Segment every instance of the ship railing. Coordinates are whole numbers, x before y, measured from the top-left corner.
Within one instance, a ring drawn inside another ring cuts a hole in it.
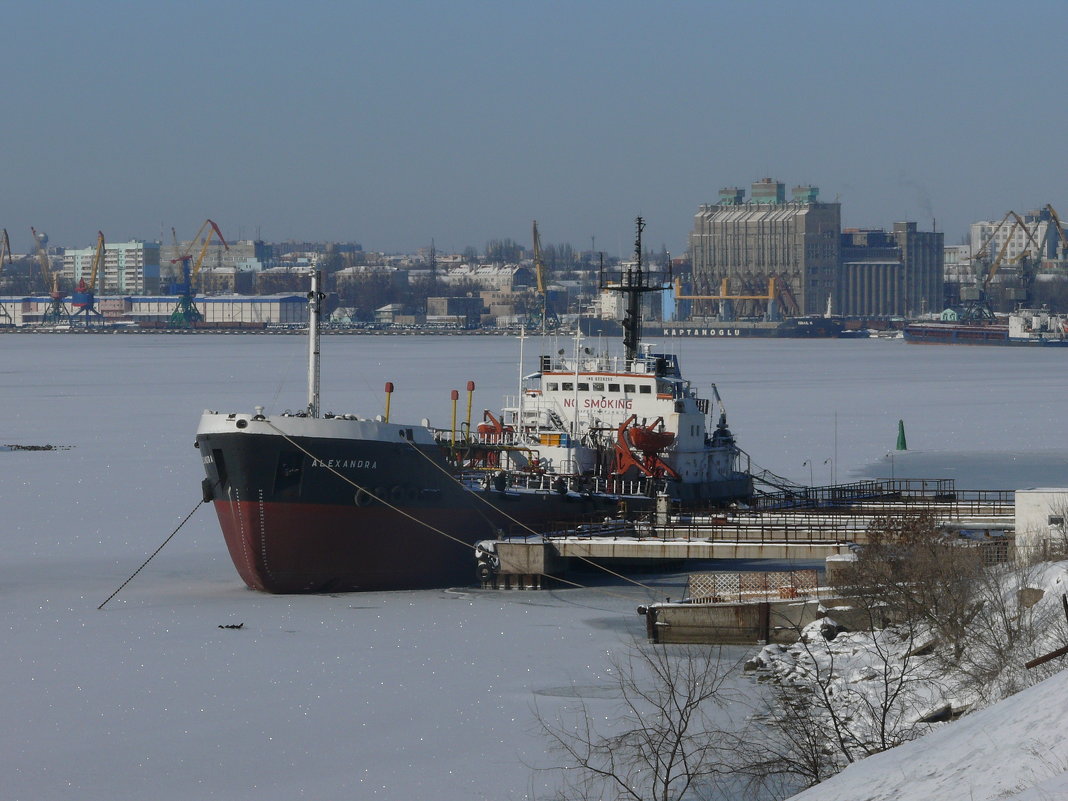
[[[500,433],[487,433],[471,432],[464,430],[451,431],[447,429],[433,429],[432,434],[437,442],[444,447],[454,447],[458,450],[466,449],[473,446],[486,447],[510,447],[522,445],[521,438],[516,432],[507,430]]]
[[[501,488],[499,481],[504,480],[503,489],[538,491],[551,491],[563,494],[617,496],[624,501],[628,497],[649,497],[656,492],[658,485],[647,480],[626,480],[614,478],[511,470],[491,469],[467,472],[462,478],[468,483],[482,484],[488,487]]]

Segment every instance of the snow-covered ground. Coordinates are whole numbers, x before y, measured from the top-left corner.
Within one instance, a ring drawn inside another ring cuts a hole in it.
[[[1068,693],[1068,671],[1063,670],[1048,679],[990,707],[978,711],[921,738],[857,762],[838,775],[794,797],[792,801],[930,801],[934,799],[960,799],[964,801],[993,801],[998,798],[1019,801],[1059,801],[1068,798],[1068,740],[1063,735],[1066,697]]]
[[[965,798],[980,801],[1013,797],[1032,786],[1061,787],[1066,793],[1046,798],[1068,798],[1068,746],[1058,734],[1063,704],[1047,709],[1052,694],[1064,691],[1063,658],[1026,669],[1026,663],[1066,645],[1062,599],[1068,587],[1068,562],[1054,562],[1022,570],[1003,569],[985,597],[990,606],[1003,601],[1015,628],[1025,633],[1014,642],[1001,631],[991,643],[985,622],[1002,619],[997,609],[979,610],[961,656],[951,657],[951,648],[926,626],[888,628],[874,633],[859,631],[834,634],[837,608],[828,608],[827,617],[806,627],[798,644],[765,646],[750,662],[761,677],[800,691],[787,693],[801,711],[790,719],[807,718],[806,731],[824,731],[829,749],[841,763],[844,749],[857,761],[844,772],[797,796],[801,799],[868,801],[891,799]],[[973,713],[955,722],[924,722],[929,715],[950,708]],[[1048,676],[1049,693],[1016,692]],[[997,675],[976,681],[976,660],[984,667],[998,665]],[[867,748],[881,749],[880,741],[903,744],[864,759]],[[1026,605],[1018,605],[1022,587],[1028,588]]]
[[[202,508],[149,565],[102,612],[95,609],[175,528],[199,501],[201,470],[192,435],[202,408],[277,411],[304,406],[304,342],[298,336],[2,336],[0,444],[73,446],[68,450],[0,452],[4,544],[0,554],[0,676],[0,799],[152,799],[435,798],[444,801],[525,798],[546,779],[526,766],[544,763],[544,744],[530,717],[534,698],[544,712],[577,696],[599,698],[607,691],[605,654],[644,632],[637,603],[681,595],[685,576],[641,577],[652,589],[628,585],[534,593],[494,593],[470,590],[275,598],[246,590],[235,575],[211,512]],[[741,445],[761,465],[798,480],[824,483],[866,473],[904,475],[924,453],[965,452],[952,460],[961,487],[968,486],[973,453],[982,452],[995,486],[1064,485],[1064,353],[990,348],[917,348],[898,342],[688,342],[680,344],[684,370],[701,388],[716,380]],[[450,390],[477,381],[476,414],[516,391],[518,343],[500,338],[328,337],[323,340],[323,408],[372,415],[383,410],[383,382],[394,381],[393,418],[447,420]],[[905,419],[912,453],[885,457],[896,440],[897,419]],[[527,343],[528,371],[536,348]]]

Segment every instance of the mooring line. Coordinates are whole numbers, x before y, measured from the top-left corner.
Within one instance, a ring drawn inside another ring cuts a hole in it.
[[[205,502],[203,497],[164,541],[145,561],[136,571],[132,574],[106,599],[97,607],[98,611],[103,609],[104,606],[111,600],[142,570],[146,567],[149,563],[178,532],[192,516]]]
[[[654,588],[636,580],[615,572],[585,556],[575,556],[577,558],[598,569],[650,592],[655,592]],[[535,536],[543,536],[528,525],[518,520],[477,493],[471,492],[472,496],[517,525],[525,529]],[[408,442],[416,452],[425,458],[435,467],[466,491],[465,487],[456,477],[433,460],[426,454],[420,450],[409,440]],[[550,578],[562,579],[544,574],[540,574]],[[576,584],[575,586],[584,586]]]

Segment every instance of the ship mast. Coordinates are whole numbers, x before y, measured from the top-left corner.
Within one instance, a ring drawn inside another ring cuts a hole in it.
[[[311,274],[311,289],[307,294],[309,310],[309,337],[308,398],[307,413],[309,417],[318,418],[320,411],[320,338],[319,327],[322,301],[324,296],[320,289],[321,271],[313,270]]]
[[[626,297],[626,310],[623,322],[625,354],[628,366],[639,356],[642,323],[641,310],[641,298],[644,293],[662,290],[659,283],[655,285],[647,283],[642,264],[643,255],[642,238],[645,222],[642,217],[637,217],[634,257],[634,266],[628,267],[625,273],[621,270],[618,283],[604,284],[601,289],[623,293]]]

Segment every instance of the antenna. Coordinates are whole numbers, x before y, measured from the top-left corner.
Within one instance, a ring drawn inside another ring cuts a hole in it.
[[[624,271],[620,270],[618,283],[605,283],[602,262],[602,290],[615,291],[625,295],[627,306],[623,322],[624,334],[623,339],[628,365],[636,359],[640,350],[642,321],[641,312],[641,296],[648,292],[659,291],[664,288],[659,281],[656,285],[647,283],[645,274],[643,270],[642,233],[645,227],[645,220],[639,216],[635,222],[634,265]]]

